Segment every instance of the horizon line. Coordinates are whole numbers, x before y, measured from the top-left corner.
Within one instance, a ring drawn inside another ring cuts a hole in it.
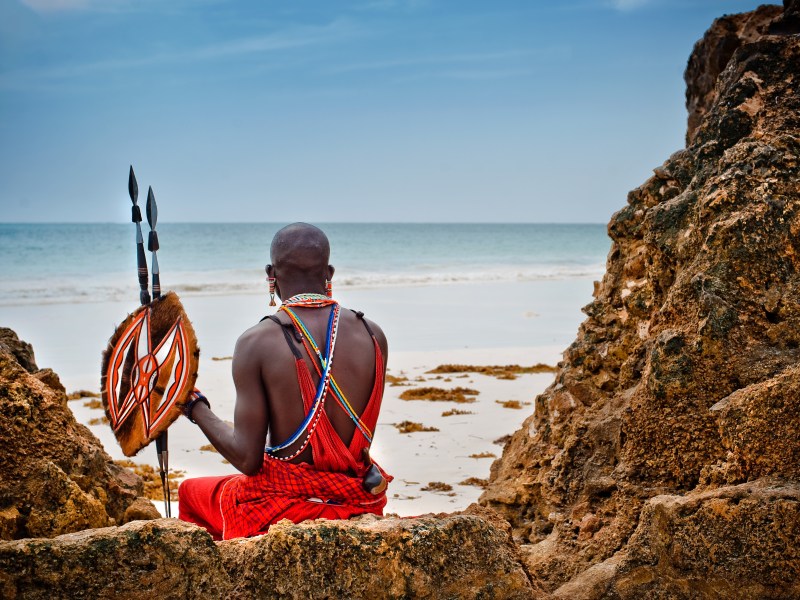
[[[606,226],[608,222],[583,221],[579,222],[567,221],[438,221],[317,221],[317,223],[325,225],[602,225]],[[124,221],[0,221],[0,225],[126,225],[132,221],[126,220]],[[276,225],[293,223],[298,221],[170,221],[165,224],[198,225],[251,225],[272,224]],[[159,223],[160,227],[166,223]]]

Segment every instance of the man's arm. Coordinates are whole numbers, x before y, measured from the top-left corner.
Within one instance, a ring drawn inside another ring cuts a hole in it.
[[[269,422],[268,405],[261,377],[261,352],[258,344],[260,340],[250,329],[238,339],[234,353],[232,368],[237,397],[235,407],[233,428],[219,418],[203,403],[196,404],[192,413],[192,417],[212,444],[233,466],[246,475],[254,475],[259,471],[263,463],[264,451]]]

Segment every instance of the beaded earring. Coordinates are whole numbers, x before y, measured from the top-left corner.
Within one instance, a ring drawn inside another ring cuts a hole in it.
[[[327,298],[332,298],[332,283],[330,280],[326,279],[325,287],[326,293]]]
[[[276,306],[275,297],[275,285],[276,279],[273,277],[268,277],[267,280],[268,282],[270,299],[269,306],[272,307]]]

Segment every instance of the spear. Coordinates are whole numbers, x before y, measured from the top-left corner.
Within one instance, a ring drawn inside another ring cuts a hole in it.
[[[136,226],[137,262],[138,272],[138,276],[140,287],[140,301],[143,306],[150,302],[150,296],[148,290],[148,272],[146,259],[144,250],[143,237],[140,223],[142,220],[141,212],[137,203],[138,197],[138,186],[132,165],[130,166],[128,187],[129,193],[132,203],[132,221]]]
[[[153,301],[161,297],[160,272],[157,257],[157,251],[159,247],[158,237],[156,229],[157,223],[157,204],[151,187],[149,186],[146,205],[146,216],[150,229],[148,241],[148,250],[152,252],[152,283]],[[165,517],[171,517],[171,503],[168,479],[168,437],[166,429],[156,440],[156,446],[165,504]]]

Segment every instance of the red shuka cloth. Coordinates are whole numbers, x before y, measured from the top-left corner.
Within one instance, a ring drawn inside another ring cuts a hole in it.
[[[255,476],[237,475],[188,479],[179,488],[179,518],[203,526],[218,540],[264,534],[270,525],[287,518],[296,523],[315,518],[344,519],[364,513],[382,514],[387,501],[385,491],[376,496],[362,489],[362,479],[369,466],[364,460],[363,451],[370,445],[357,429],[348,447],[342,442],[324,411],[310,440],[314,464],[296,464],[277,460],[266,455],[261,470]],[[360,419],[371,432],[375,429],[383,393],[383,359],[377,340],[373,337],[375,352],[375,379],[372,393]],[[313,379],[304,360],[300,357],[295,363],[305,410],[309,411],[315,395]],[[393,479],[381,470],[388,482]]]

